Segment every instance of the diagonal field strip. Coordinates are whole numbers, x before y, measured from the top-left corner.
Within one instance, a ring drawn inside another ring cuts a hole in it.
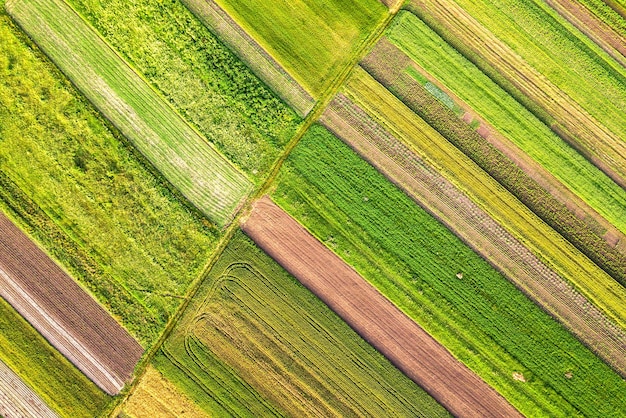
[[[327,109],[321,121],[339,137],[420,205],[432,214],[478,253],[483,255],[517,287],[530,297],[541,308],[564,324],[569,330],[623,376],[626,375],[626,334],[566,281],[547,266],[517,239],[443,176],[426,163],[346,97],[340,94]]]
[[[242,225],[242,229],[261,248],[317,296],[363,337],[409,377],[428,392],[455,416],[506,417],[521,416],[518,411],[493,389],[456,359],[410,318],[404,314],[353,269],[268,198],[264,197],[255,203],[251,215]]]
[[[4,362],[0,361],[0,416],[7,418],[25,418],[29,417],[36,418],[54,418],[59,416],[51,410],[34,391],[25,384]]]
[[[7,11],[40,47],[84,94],[130,141],[162,174],[177,189],[197,208],[220,226],[226,225],[252,189],[252,184],[244,175],[212,147],[189,125],[136,73],[62,0],[9,0],[6,4]]]

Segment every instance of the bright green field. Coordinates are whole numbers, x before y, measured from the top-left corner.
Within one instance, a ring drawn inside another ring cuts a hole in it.
[[[268,172],[284,146],[293,135],[300,121],[296,114],[280,100],[196,18],[179,0],[154,1],[138,0],[130,2],[123,0],[69,0],[70,4],[101,34],[106,41],[140,72],[145,79],[188,121],[221,152],[255,181],[260,181]]]
[[[427,417],[450,416],[441,406],[364,341],[342,320],[240,232],[237,232],[214,267],[175,331],[165,344],[165,353],[157,357],[156,364],[170,380],[174,381],[214,416],[234,415],[249,416],[287,415],[292,416],[385,416],[392,410],[396,416]],[[178,369],[173,367],[176,361],[180,364]]]
[[[569,188],[620,230],[626,234],[626,192],[603,173],[555,134],[545,125],[430,29],[418,18],[410,12],[401,12],[387,33],[388,38],[415,61],[479,114],[488,122],[549,171]]]
[[[539,0],[491,0],[478,2],[471,0],[454,0],[473,17],[511,48],[540,73],[582,106],[585,110],[616,135],[622,139],[626,137],[626,70],[613,60],[595,44],[575,29],[546,4]]]
[[[44,400],[44,402],[63,417],[74,418],[82,417],[89,418],[96,416],[112,399],[103,392],[88,379],[53,347],[12,308],[4,299],[0,298],[0,359],[5,363]]]
[[[314,126],[293,151],[280,174],[278,187],[272,197],[316,236],[356,269],[384,294],[527,416],[615,416],[626,407],[626,399],[619,395],[626,390],[626,382],[555,321],[527,298],[493,268],[340,141],[319,126]],[[513,372],[522,373],[527,382],[514,381]],[[572,373],[572,379],[565,377],[568,372]],[[461,271],[463,279],[455,277]]]
[[[386,8],[377,0],[300,0],[273,2],[262,0],[215,0],[225,10],[305,88],[314,98],[318,98],[333,81],[339,71],[350,59],[355,47],[382,21],[388,12]]]
[[[185,205],[137,158],[138,154],[91,107],[52,64],[36,49],[10,20],[3,11],[0,15],[0,204],[19,224],[71,272],[145,347],[160,334],[168,318],[178,305],[188,286],[200,271],[216,240],[217,231],[195,211]]]
[[[6,5],[9,13],[39,46],[89,99],[163,175],[179,191],[197,208],[220,226],[227,224],[243,200],[251,190],[252,184],[244,175],[212,147],[195,131],[144,81],[112,50],[98,36],[63,0],[10,0]]]

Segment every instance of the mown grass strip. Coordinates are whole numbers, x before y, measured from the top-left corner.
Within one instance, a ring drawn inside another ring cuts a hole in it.
[[[177,384],[181,384],[179,374],[167,373],[175,363],[194,372],[196,397],[204,393],[205,401],[230,387],[229,396],[220,399],[230,404],[221,406],[245,416],[260,412],[261,401],[249,398],[251,392],[259,394],[278,410],[265,410],[265,414],[285,414],[299,416],[320,413],[324,415],[379,415],[391,410],[402,416],[448,416],[445,410],[365,342],[329,309],[241,233],[237,232],[212,270],[175,331],[164,345],[164,353],[174,362],[162,369],[166,362],[162,356],[157,357],[158,367]],[[233,382],[244,377],[251,387],[233,386]],[[217,414],[216,408],[208,411]]]
[[[219,5],[275,59],[295,79],[317,100],[332,83],[335,75],[348,61],[356,46],[361,43],[387,14],[387,9],[378,0],[332,0],[328,1],[316,0],[297,0],[289,2],[269,2],[262,0],[215,0]]]
[[[285,163],[273,198],[319,239],[352,266],[406,313],[527,416],[576,416],[580,415],[611,416],[624,409],[626,400],[618,395],[626,389],[626,382],[554,320],[540,309],[480,257],[346,146],[321,127],[315,126],[304,137]]]
[[[0,207],[26,232],[32,237],[128,329],[145,347],[155,340],[178,305],[189,284],[197,275],[216,242],[218,233],[215,227],[168,185],[152,167],[76,90],[56,68],[2,11],[0,20]]]
[[[62,0],[11,0],[5,4],[8,12],[89,99],[140,151],[190,202],[220,226],[227,224],[252,187],[247,178],[218,153],[165,102]]]

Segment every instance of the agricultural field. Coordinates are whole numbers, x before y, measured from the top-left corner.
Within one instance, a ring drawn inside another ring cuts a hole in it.
[[[0,298],[0,360],[4,363],[50,407],[55,412],[60,416],[69,418],[78,417],[91,418],[98,415],[113,399],[94,384],[53,347],[23,318],[4,299]]]
[[[451,44],[470,59],[518,100],[530,108],[557,133],[620,185],[626,188],[626,147],[623,140],[626,130],[626,69],[612,59],[591,41],[582,35],[545,4],[531,0],[521,2],[499,1],[475,2],[446,0],[431,2],[416,0],[410,3],[410,9],[438,31]],[[459,39],[465,40],[461,46]]]
[[[626,196],[626,6],[623,0],[296,0],[289,2],[226,0],[0,0],[0,416],[121,417],[233,416],[441,416],[618,417],[626,414]]]
[[[242,229],[261,248],[317,296],[367,341],[405,374],[431,394],[456,417],[468,411],[483,417],[515,417],[521,415],[496,392],[454,358],[449,352],[366,281],[353,269],[268,198],[264,197],[256,202],[249,217],[242,224]]]
[[[271,55],[295,79],[309,92],[313,98],[318,99],[332,84],[340,71],[352,60],[356,46],[363,42],[387,16],[387,11],[384,5],[376,0],[349,0],[341,1],[299,0],[288,2],[274,2],[269,8],[265,0],[214,0],[223,9]]]
[[[409,12],[401,12],[390,27],[387,36],[390,41],[408,55],[411,59],[450,91],[498,131],[504,135],[520,149],[552,174],[622,232],[626,234],[626,192],[581,155],[569,146],[523,106],[510,96],[484,73],[448,44],[417,17]]]
[[[625,390],[626,382],[552,318],[534,304],[484,260],[350,149],[322,127],[314,126],[291,153],[280,174],[273,199],[321,241],[352,266],[392,302],[413,319],[463,363],[499,392],[521,413],[528,416],[574,416],[578,415],[605,416],[618,415],[626,406],[617,394]],[[590,391],[596,385],[602,385],[602,392]]]
[[[48,251],[76,278],[146,347],[155,340],[178,305],[188,286],[198,275],[217,239],[217,230],[205,219],[178,200],[177,196],[143,164],[141,157],[126,145],[116,130],[92,109],[54,67],[19,31],[4,12],[0,21],[0,124],[2,131],[0,154],[0,207]],[[81,138],[74,142],[68,138]]]
[[[381,416],[387,411],[394,411],[401,416],[448,416],[444,409],[364,341],[327,307],[242,234],[237,232],[209,274],[207,279],[156,359],[156,368],[184,391],[211,415],[266,416],[282,415],[299,416]]]
[[[140,0],[129,2],[123,0],[103,1],[72,0],[68,2],[156,91],[206,139],[254,182],[263,180],[302,120],[261,81],[198,19],[178,0],[159,2]]]

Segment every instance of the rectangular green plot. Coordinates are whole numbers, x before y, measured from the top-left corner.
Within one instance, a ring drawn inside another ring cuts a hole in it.
[[[337,73],[350,59],[355,47],[367,37],[384,18],[388,12],[383,4],[375,0],[298,0],[286,2],[270,2],[262,0],[215,0],[225,10],[302,85],[314,98],[318,98],[333,80]]]
[[[618,394],[626,390],[626,382],[556,321],[537,306],[487,262],[333,135],[320,126],[313,126],[290,155],[281,171],[273,198],[278,203],[332,250],[341,257],[460,360],[512,403],[519,411],[528,416],[571,416],[582,415],[614,416],[626,407],[626,400]]]
[[[227,224],[252,187],[250,181],[228,161],[216,151],[195,131],[136,73],[62,0],[8,1],[6,8],[9,13],[74,83],[98,108],[192,204],[220,226]]]
[[[163,347],[163,352],[156,357],[156,366],[209,412],[215,415],[260,416],[278,415],[299,416],[386,416],[392,411],[397,416],[449,416],[445,409],[392,365],[317,298],[238,230],[230,242],[187,310],[185,315]]]

